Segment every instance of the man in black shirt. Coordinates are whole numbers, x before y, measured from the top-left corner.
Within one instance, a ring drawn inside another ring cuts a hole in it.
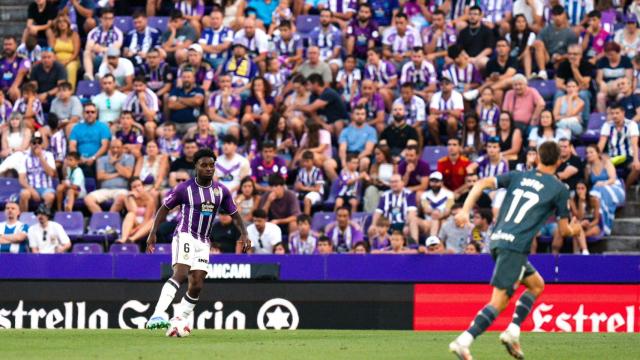
[[[583,176],[583,164],[581,159],[577,156],[573,155],[570,140],[566,139],[562,139],[558,142],[561,150],[560,155],[561,164],[558,166],[556,174],[559,179],[569,186],[571,191],[575,191],[577,183]]]
[[[393,156],[397,158],[406,147],[409,140],[413,140],[418,142],[418,134],[415,128],[407,124],[404,105],[401,103],[395,103],[392,108],[393,123],[385,128],[380,137],[380,140],[384,140],[389,147]]]
[[[465,177],[465,183],[460,187],[454,191],[455,204],[463,205],[465,201],[468,196],[470,191],[475,183],[479,180],[478,174],[474,173],[472,174],[467,174]],[[483,192],[478,200],[477,205],[480,209],[491,209],[492,204],[492,200],[487,194]]]
[[[572,44],[568,46],[567,55],[567,59],[560,63],[555,78],[557,91],[555,95],[555,99],[566,94],[566,82],[572,78],[578,83],[579,89],[579,96],[584,102],[582,117],[584,124],[583,128],[586,128],[586,122],[589,120],[591,99],[590,86],[592,77],[595,70],[594,66],[582,57],[582,45],[578,44]]]
[[[195,154],[198,150],[198,145],[194,139],[187,139],[184,143],[183,152],[183,156],[171,162],[170,169],[169,185],[174,188],[177,184],[175,179],[177,174],[181,169],[189,173],[190,177],[195,177],[195,165],[194,158]]]
[[[47,40],[46,35],[46,31],[50,26],[52,21],[57,15],[57,6],[55,3],[45,0],[36,0],[28,5],[28,11],[27,24],[23,34],[22,41],[24,43],[28,35],[33,35],[37,36],[38,42],[41,44],[46,44]]]
[[[219,215],[219,220],[213,226],[210,232],[211,238],[217,242],[220,246],[221,253],[236,253],[237,250],[236,245],[240,237],[240,233],[237,227],[233,223],[232,217],[228,214],[220,210]],[[241,248],[237,249],[241,251]]]
[[[515,59],[510,56],[510,47],[506,39],[499,39],[496,43],[496,51],[487,64],[484,73],[485,82],[479,88],[474,91],[468,91],[463,94],[466,100],[473,101],[485,88],[490,87],[493,91],[495,100],[498,104],[502,103],[504,92],[511,88],[512,78],[517,72],[517,63]]]
[[[458,40],[458,44],[463,47],[463,48],[470,57],[470,61],[480,70],[484,69],[494,46],[494,40],[493,31],[487,27],[482,22],[482,9],[476,5],[470,8],[468,21],[469,25],[461,31]]]
[[[67,71],[63,65],[56,61],[53,53],[50,48],[45,48],[42,52],[42,61],[31,69],[30,80],[36,85],[37,89],[38,97],[42,104],[45,112],[48,112],[50,103],[57,94],[59,84],[67,80]]]
[[[292,105],[292,111],[301,111],[309,114],[322,124],[325,129],[331,131],[336,137],[340,134],[346,123],[348,123],[349,116],[346,110],[346,106],[340,95],[334,90],[329,87],[323,80],[322,75],[313,73],[308,78],[311,88],[311,96],[309,105]],[[324,116],[326,121],[317,118],[318,114]]]
[[[634,93],[634,89],[631,84],[631,80],[625,77],[618,80],[618,85],[620,90],[620,94],[618,96],[618,103],[624,107],[625,114],[625,118],[636,122],[640,121],[640,95]]]

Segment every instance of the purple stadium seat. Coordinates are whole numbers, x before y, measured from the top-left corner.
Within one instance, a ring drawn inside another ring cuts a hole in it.
[[[115,26],[122,31],[125,35],[131,30],[134,28],[133,24],[133,20],[131,16],[117,16],[115,19]]]
[[[0,222],[2,222],[6,221],[6,215],[4,211],[3,211],[1,212],[0,213]]]
[[[73,241],[82,237],[84,233],[84,218],[82,212],[57,212],[54,216],[54,221],[62,225],[66,232]]]
[[[138,245],[129,243],[125,244],[115,243],[110,246],[110,253],[129,254],[136,254],[140,253],[140,250]]]
[[[595,143],[598,141],[600,134],[600,130],[602,126],[606,121],[606,114],[594,112],[595,113],[591,113],[589,119],[586,131],[581,135],[581,140],[588,143]]]
[[[171,254],[171,244],[161,243],[157,244],[156,245],[154,253],[155,254]]]
[[[369,216],[370,218],[371,214],[364,212],[357,212],[352,214],[352,221],[359,225],[361,229],[364,229],[364,226],[367,221],[367,220]]]
[[[122,224],[120,214],[115,212],[100,212],[98,213],[92,214],[86,234],[84,236],[84,241],[112,241],[116,239],[121,230]]]
[[[158,29],[161,33],[164,33],[167,29],[168,27],[169,17],[159,17],[153,16],[155,17],[149,17],[148,22],[148,26]]]
[[[19,217],[19,221],[29,226],[30,226],[37,223],[38,221],[36,215],[32,212],[22,212]]]
[[[551,101],[555,95],[556,89],[555,80],[533,80],[528,83],[530,87],[534,88],[538,91],[545,101]]]
[[[314,28],[320,24],[320,17],[316,15],[312,15],[304,16],[302,15],[297,18],[296,23],[296,28],[299,34],[309,34]]]
[[[337,180],[332,182],[330,190],[327,199],[324,201],[323,206],[325,211],[333,211],[338,193],[339,193],[339,180],[338,182]]]
[[[8,199],[15,195],[19,195],[21,188],[17,178],[0,178],[0,201],[4,205]]]
[[[99,254],[103,253],[103,249],[102,245],[95,243],[77,243],[79,244],[74,244],[72,249],[72,253],[77,254]]]
[[[79,97],[88,99],[89,98],[100,93],[100,86],[98,81],[80,80],[77,85],[76,93]]]
[[[324,227],[335,220],[335,213],[331,212],[318,212],[313,215],[311,226],[313,231],[319,232],[324,231]]]
[[[435,171],[437,168],[437,164],[439,159],[447,155],[447,146],[427,146],[423,149],[422,156],[422,160],[426,161],[429,165],[431,171]]]

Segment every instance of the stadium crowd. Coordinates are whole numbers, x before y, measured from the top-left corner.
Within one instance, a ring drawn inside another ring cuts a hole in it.
[[[169,189],[194,176],[194,155],[200,147],[217,152],[216,178],[233,192],[256,254],[394,253],[487,253],[490,233],[505,193],[498,191],[484,194],[469,226],[461,228],[452,220],[477,179],[535,167],[538,146],[550,140],[559,143],[562,163],[556,175],[573,191],[570,205],[573,221],[582,223],[582,233],[573,239],[573,252],[588,254],[587,241],[610,235],[616,208],[624,203],[625,191],[636,184],[640,170],[638,144],[640,113],[640,38],[638,1],[586,0],[434,0],[211,0],[36,0],[28,5],[28,20],[21,38],[4,37],[0,67],[1,176],[18,178],[19,193],[5,198],[5,221],[0,224],[0,252],[69,252],[72,243],[52,214],[82,211],[86,220],[106,211],[122,214],[121,228],[100,230],[115,234],[115,242],[144,245],[155,213]],[[238,233],[228,214],[221,214],[213,229],[212,253],[238,253]],[[555,254],[564,247],[552,217],[539,235]],[[180,214],[175,211],[159,230],[160,238],[169,243]],[[22,215],[37,208],[30,227]]]

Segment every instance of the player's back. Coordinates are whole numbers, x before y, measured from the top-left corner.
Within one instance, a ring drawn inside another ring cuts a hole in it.
[[[555,177],[551,175],[542,173],[534,169],[526,172],[511,172],[498,177],[498,187],[507,189],[507,193],[500,209],[498,219],[491,238],[491,247],[501,247],[528,254],[533,239],[549,217],[555,214],[559,217],[568,217],[568,204],[569,192],[566,186]]]

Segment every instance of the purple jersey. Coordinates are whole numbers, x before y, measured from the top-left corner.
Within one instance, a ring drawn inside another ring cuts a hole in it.
[[[491,108],[481,107],[479,112],[478,112],[480,124],[480,128],[486,133],[491,134],[495,134],[495,130],[497,126],[500,115],[500,108],[494,104]]]
[[[286,68],[282,68],[276,73],[268,72],[264,74],[265,79],[271,84],[272,91],[270,95],[274,98],[281,95],[282,91],[287,84],[287,80],[292,71]]]
[[[435,39],[435,52],[446,51],[448,47],[455,44],[457,40],[457,33],[454,26],[450,24],[446,24],[444,30],[439,37]],[[423,42],[425,45],[431,43],[434,39],[436,29],[431,26],[424,29],[422,36]]]
[[[344,251],[348,251],[355,244],[364,241],[364,236],[361,230],[360,230],[354,225],[350,224],[343,230],[340,229],[338,225],[335,222],[328,225],[326,231],[326,236],[330,238],[335,248],[340,248]]]
[[[281,57],[286,58],[295,56],[298,50],[303,48],[302,38],[298,34],[294,34],[288,41],[279,36],[275,37],[271,44],[271,50],[274,54],[274,57]]]
[[[184,15],[189,16],[193,16],[202,17],[205,13],[205,6],[203,0],[198,0],[194,6],[192,1],[188,0],[183,0],[175,3],[175,9],[180,10]]]
[[[312,44],[320,49],[320,57],[324,62],[333,57],[334,49],[342,47],[342,33],[339,28],[333,25],[330,25],[326,30],[319,26],[313,29],[309,36]]]
[[[174,78],[174,74],[170,67],[167,63],[163,62],[155,69],[151,69],[148,64],[143,64],[136,69],[135,74],[142,74],[145,78],[146,84],[148,88],[154,91],[158,91],[167,84],[173,82]]]
[[[52,178],[46,173],[39,157],[35,155],[29,150],[26,154],[24,168],[17,171],[20,173],[26,173],[28,184],[37,189],[54,189]],[[43,151],[44,158],[48,166],[55,169],[55,161],[52,153],[48,151]]]
[[[224,117],[227,117],[228,109],[225,111],[225,106],[226,106],[230,109],[234,108],[238,111],[240,111],[241,105],[241,100],[240,96],[231,93],[226,100],[226,105],[223,103],[223,94],[221,90],[212,93],[209,99],[208,105],[210,109],[215,109],[217,114]]]
[[[296,182],[300,183],[304,186],[309,187],[319,185],[324,185],[325,181],[324,182],[324,177],[322,172],[318,167],[313,166],[311,170],[307,171],[309,170],[301,167],[297,175]],[[323,186],[321,186],[319,192],[322,195],[324,192]]]
[[[200,66],[196,68],[189,64],[188,63],[181,66],[178,70],[176,77],[180,79],[182,72],[186,69],[195,69],[195,80],[201,87],[204,81],[213,81],[215,76],[215,72],[210,63],[202,62]]]
[[[418,161],[413,172],[409,176],[408,186],[415,186],[420,185],[423,178],[427,178],[431,172],[430,169],[429,164],[422,160],[423,159],[418,159]],[[398,166],[398,173],[403,176],[405,175],[407,168],[408,163],[404,160],[401,160]]]
[[[340,173],[338,180],[339,182],[339,187],[338,196],[356,197],[358,194],[358,187],[359,183],[358,179],[360,175],[358,171],[352,172],[344,168]],[[357,180],[351,184],[348,184],[348,182],[353,180]]]
[[[182,149],[182,143],[180,139],[176,137],[176,138],[169,140],[163,137],[159,137],[161,138],[158,138],[158,146],[160,150],[161,153],[171,154],[176,152],[181,153]]]
[[[355,13],[357,6],[357,0],[326,0],[329,9],[334,13],[346,14],[350,12]]]
[[[374,93],[364,106],[367,113],[367,119],[374,119],[377,117],[377,113],[381,111],[384,112],[385,108],[384,100],[380,94],[381,93]],[[354,108],[356,107],[358,103],[363,97],[360,93],[352,99],[351,103],[351,107]]]
[[[288,172],[285,160],[277,156],[273,160],[269,165],[263,159],[261,155],[254,157],[251,163],[252,173],[253,178],[260,184],[267,184],[269,179],[270,175],[274,174],[278,174],[282,177],[286,179]]]
[[[449,74],[449,77],[454,85],[456,90],[461,91],[459,92],[465,91],[464,86],[473,83],[478,84],[482,84],[482,77],[480,73],[477,69],[473,64],[469,63],[466,67],[460,68],[454,64],[451,64],[445,71],[446,74]]]
[[[416,198],[415,193],[414,193],[407,189],[403,189],[403,191],[397,194],[390,190],[385,191],[380,198],[378,206],[375,211],[381,214],[390,220],[391,224],[397,224],[406,223],[409,211],[417,211]]]
[[[233,30],[225,26],[221,26],[219,29],[207,28],[204,29],[198,42],[199,44],[206,45],[220,45],[226,43],[231,43],[233,40]],[[205,59],[209,60],[218,59],[224,59],[228,52],[221,52],[219,53],[205,53]]]
[[[365,69],[365,79],[370,79],[377,83],[388,84],[393,78],[397,78],[396,68],[390,61],[380,60],[377,66],[368,62]]]
[[[504,19],[505,14],[510,13],[512,10],[513,4],[512,0],[480,0],[480,7],[482,8],[484,17],[483,19],[485,22],[498,23]]]
[[[217,148],[217,140],[215,135],[208,134],[207,136],[203,137],[199,134],[194,135],[194,139],[198,145],[199,149],[210,149],[215,151]]]
[[[476,162],[478,165],[478,175],[480,178],[493,177],[509,172],[509,167],[507,161],[501,158],[497,164],[492,164],[488,156],[484,155],[477,159]]]
[[[399,34],[396,28],[391,28],[387,30],[383,36],[383,45],[388,46],[391,50],[393,54],[404,54],[409,51],[416,47],[422,47],[422,39],[420,33],[416,29],[412,27],[408,27],[403,35]]]
[[[216,181],[212,181],[211,185],[207,187],[203,187],[197,184],[196,179],[194,178],[180,184],[170,191],[164,201],[164,206],[171,209],[181,205],[180,215],[180,220],[174,234],[181,233],[188,233],[196,239],[206,243],[210,242],[209,233],[217,213],[220,209],[231,215],[236,213],[237,209],[229,190],[223,185]]]
[[[435,68],[430,62],[423,60],[421,64],[417,65],[411,61],[404,64],[402,68],[400,80],[400,84],[408,83],[412,83],[417,90],[422,90],[432,84],[437,84],[437,77]]]
[[[6,92],[13,84],[20,70],[28,71],[31,66],[31,62],[27,59],[18,56],[17,55],[13,61],[9,61],[7,58],[0,60],[0,90]]]
[[[35,117],[35,122],[41,126],[45,126],[45,121],[43,109],[41,101],[37,98],[35,98],[32,104],[32,110]],[[18,113],[24,115],[26,114],[28,104],[26,99],[21,98],[16,101],[13,108],[11,112]]]
[[[145,118],[142,106],[141,107],[139,96],[135,91],[131,91],[127,96],[124,101],[123,110],[132,112],[133,116],[135,120],[141,123],[145,123]],[[157,117],[159,114],[159,100],[156,94],[150,88],[146,88],[144,95],[145,103],[149,109],[155,112]]]
[[[144,141],[144,137],[143,136],[142,131],[135,127],[133,127],[126,133],[123,129],[116,131],[115,136],[116,138],[121,140],[124,145],[138,145],[138,144],[142,145]]]
[[[123,42],[124,36],[121,30],[114,26],[107,30],[103,29],[102,26],[97,26],[88,33],[87,38],[89,40],[93,40],[93,42],[100,45],[108,48],[111,45],[118,42]]]
[[[368,44],[369,40],[379,41],[380,35],[377,24],[373,20],[369,20],[366,24],[361,24],[357,19],[353,19],[350,23],[347,29],[347,35],[355,37],[354,52],[355,56],[362,59],[366,58],[366,54],[368,49]]]
[[[5,122],[9,119],[12,112],[12,108],[13,108],[12,104],[7,100],[5,100],[4,103],[0,104],[0,124],[6,123]]]

